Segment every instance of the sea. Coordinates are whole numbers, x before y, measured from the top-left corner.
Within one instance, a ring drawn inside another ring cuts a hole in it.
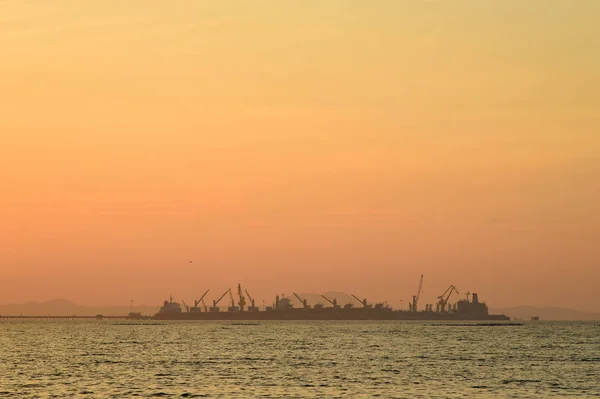
[[[280,322],[175,322],[91,320],[87,321],[0,321],[0,398],[507,398],[600,397],[600,324],[592,322],[524,322],[517,325],[496,326],[473,323],[447,323],[392,321],[354,322]]]

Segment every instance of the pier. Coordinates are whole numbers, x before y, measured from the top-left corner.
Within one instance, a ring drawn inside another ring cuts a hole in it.
[[[24,320],[22,321],[31,320],[106,320],[104,319],[113,320],[126,320],[131,318],[128,316],[78,316],[26,316],[8,316],[0,315],[0,321],[3,320],[7,321],[14,320]]]

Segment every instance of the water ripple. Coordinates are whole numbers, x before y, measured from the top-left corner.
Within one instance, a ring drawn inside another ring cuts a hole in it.
[[[144,329],[135,323],[112,324],[108,321],[2,321],[0,325],[0,398],[120,398],[129,397],[152,398],[373,398],[510,398],[589,397],[600,396],[600,337],[593,323],[529,323],[513,328],[440,328],[427,323],[401,322],[268,322],[247,326],[229,322],[167,322]]]

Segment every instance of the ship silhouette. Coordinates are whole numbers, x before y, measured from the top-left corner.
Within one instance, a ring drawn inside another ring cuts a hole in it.
[[[158,320],[499,320],[510,320],[509,316],[489,314],[487,303],[479,301],[478,293],[467,293],[465,298],[459,300],[451,305],[449,301],[452,294],[459,291],[452,285],[439,298],[434,311],[433,304],[426,304],[423,310],[419,310],[418,306],[422,284],[422,276],[417,294],[413,296],[408,310],[400,310],[394,309],[385,303],[369,304],[366,298],[361,298],[353,294],[355,302],[339,305],[336,298],[331,298],[321,295],[327,304],[319,303],[311,305],[297,293],[293,294],[300,303],[302,307],[295,307],[290,297],[277,295],[271,306],[264,306],[262,310],[256,305],[253,297],[238,284],[237,295],[237,302],[230,288],[217,299],[213,301],[212,306],[207,306],[204,300],[209,290],[196,300],[193,307],[189,306],[183,301],[179,303],[174,301],[172,297],[164,303],[154,318]],[[230,303],[226,311],[222,311],[218,304],[228,295]]]

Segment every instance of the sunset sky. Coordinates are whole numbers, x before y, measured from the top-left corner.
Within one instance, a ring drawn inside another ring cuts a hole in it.
[[[396,304],[414,295],[420,274],[425,274],[423,302],[431,303],[452,283],[463,293],[476,292],[493,307],[520,305],[561,306],[600,313],[600,0],[425,1],[383,0],[232,1],[154,0],[4,0],[0,6],[0,303],[66,298],[82,304],[157,304],[172,294],[189,302],[210,287],[210,299],[240,282],[260,301],[270,302],[276,293],[342,291]]]

